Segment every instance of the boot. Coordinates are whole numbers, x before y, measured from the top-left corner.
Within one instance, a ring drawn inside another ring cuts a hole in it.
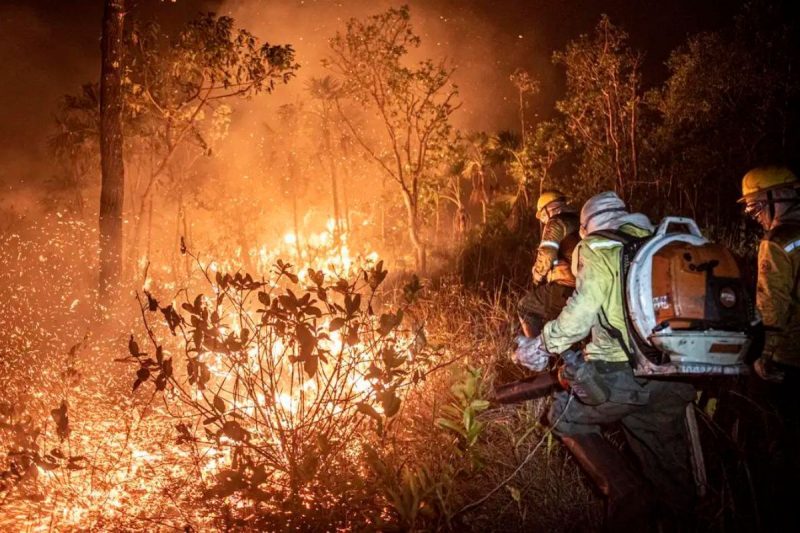
[[[634,528],[641,529],[650,523],[649,509],[650,503],[649,490],[642,478],[635,473],[627,463],[621,453],[599,433],[588,433],[561,437],[562,441],[607,500],[605,529],[622,531]]]

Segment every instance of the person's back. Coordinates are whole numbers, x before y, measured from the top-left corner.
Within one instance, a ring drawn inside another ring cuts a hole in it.
[[[544,225],[532,272],[535,285],[543,281],[571,287],[575,287],[575,277],[571,270],[571,262],[575,247],[580,242],[579,229],[579,218],[576,212],[569,209],[564,208],[549,218]]]
[[[575,210],[568,205],[566,197],[558,191],[544,191],[538,200],[536,217],[543,224],[541,236],[532,270],[533,287],[518,302],[518,313],[521,326],[525,335],[532,338],[538,336],[545,322],[556,317],[566,303],[575,286],[575,279],[570,267],[573,251],[579,240],[579,220]]]
[[[615,331],[619,331],[626,341],[629,337],[624,313],[622,280],[620,260],[623,243],[619,240],[596,234],[588,234],[576,248],[576,271],[584,271],[580,279],[590,281],[577,287],[578,297],[567,303],[558,318],[549,323],[543,332],[543,341],[555,353],[561,353],[575,343],[581,341],[589,330],[592,338],[583,350],[587,359],[611,362],[629,362],[624,348],[616,338]],[[645,237],[652,234],[652,228],[627,223],[614,230],[636,237]]]

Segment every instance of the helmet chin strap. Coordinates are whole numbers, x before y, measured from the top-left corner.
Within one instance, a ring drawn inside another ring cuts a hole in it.
[[[772,191],[767,191],[767,196],[768,214],[770,224],[775,218],[775,201],[774,196]]]

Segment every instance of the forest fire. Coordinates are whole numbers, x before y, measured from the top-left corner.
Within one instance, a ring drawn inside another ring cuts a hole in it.
[[[796,276],[800,263],[800,181],[797,177],[800,23],[783,0],[755,0],[741,6],[683,0],[640,8],[629,3],[413,0],[407,5],[363,0],[298,2],[223,0],[59,2],[11,0],[0,5],[0,52],[5,68],[0,126],[0,531],[417,531],[790,530],[797,521],[787,496],[798,481],[796,384],[800,359],[791,340],[800,332]]]
[[[373,253],[358,259],[350,258],[345,234],[334,240],[329,230],[306,237],[304,249],[291,239],[284,239],[307,263],[297,270],[278,259],[271,269],[261,262],[258,270],[272,275],[257,282],[247,275],[223,273],[237,261],[220,259],[197,265],[208,283],[209,295],[159,308],[166,325],[154,325],[150,313],[160,307],[149,291],[156,290],[150,277],[145,282],[142,311],[153,350],[147,353],[130,337],[130,359],[136,363],[134,391],[150,381],[164,402],[152,395],[133,415],[75,392],[70,399],[69,412],[81,412],[81,420],[73,419],[69,427],[71,437],[36,457],[31,474],[38,487],[31,502],[8,506],[10,523],[33,530],[119,523],[137,515],[137,510],[163,506],[165,485],[152,485],[153,475],[166,476],[174,482],[199,477],[193,488],[232,497],[236,508],[275,498],[274,491],[314,498],[305,485],[312,483],[318,469],[352,463],[358,468],[362,448],[383,433],[385,424],[396,414],[408,388],[422,376],[429,364],[429,353],[417,340],[422,331],[400,329],[403,311],[377,313],[383,305],[375,292],[388,274]],[[283,250],[254,249],[262,260],[278,258]],[[171,329],[179,335],[157,343],[156,333]],[[197,515],[187,522],[201,528],[205,520]],[[66,472],[59,470],[61,460],[68,462]],[[176,308],[189,313],[179,318]]]

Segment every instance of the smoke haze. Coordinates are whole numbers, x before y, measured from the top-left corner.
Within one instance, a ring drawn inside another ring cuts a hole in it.
[[[551,53],[579,34],[590,30],[604,11],[631,33],[633,44],[648,51],[647,69],[654,77],[663,72],[663,59],[688,34],[715,26],[727,18],[737,2],[690,2],[686,0],[642,6],[619,0],[608,1],[578,0],[569,3],[554,0],[504,1],[419,0],[410,2],[412,22],[423,43],[416,57],[447,58],[457,70],[454,79],[460,88],[462,107],[453,118],[456,127],[490,131],[518,126],[514,89],[507,78],[518,66],[526,69],[542,82],[542,93],[531,101],[530,118],[547,116],[563,84],[561,73],[550,63]],[[24,213],[40,203],[44,182],[58,178],[46,146],[60,98],[65,94],[78,92],[81,84],[98,79],[101,2],[7,1],[0,6],[0,57],[6,77],[0,88],[0,211],[12,206]],[[233,16],[239,26],[272,43],[291,43],[303,68],[289,85],[278,87],[274,95],[257,97],[244,105],[236,104],[232,134],[226,144],[228,165],[239,173],[257,163],[261,156],[257,146],[266,124],[274,128],[276,106],[302,97],[307,79],[327,74],[319,62],[327,53],[327,41],[351,17],[364,17],[400,4],[386,0],[318,0],[269,2],[253,0],[206,1],[182,0],[175,2],[140,0],[136,5],[135,17],[156,19],[165,27],[175,27],[203,11],[212,10]]]

